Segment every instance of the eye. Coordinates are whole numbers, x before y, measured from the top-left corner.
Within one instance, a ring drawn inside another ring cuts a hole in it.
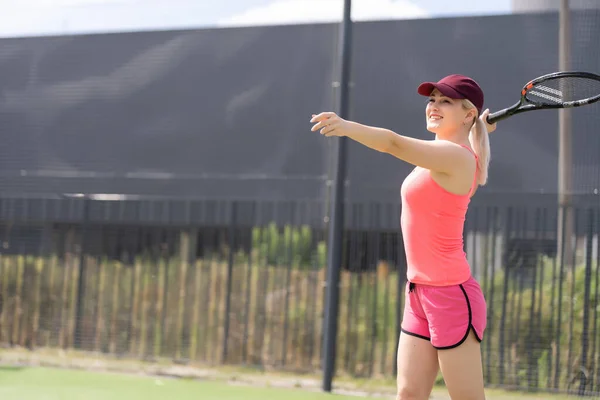
[[[447,99],[440,99],[441,104],[442,103],[451,104],[451,101]],[[436,99],[434,98],[430,98],[425,102],[428,103],[435,102]]]

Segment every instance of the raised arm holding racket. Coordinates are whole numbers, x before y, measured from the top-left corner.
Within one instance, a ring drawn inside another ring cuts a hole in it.
[[[463,227],[470,199],[479,185],[486,184],[490,150],[488,133],[496,129],[496,122],[527,111],[581,106],[591,104],[600,99],[600,77],[591,73],[577,72],[562,72],[543,76],[529,82],[522,88],[520,101],[510,107],[491,114],[483,106],[484,100],[483,91],[473,79],[462,75],[450,75],[437,82],[424,82],[417,89],[418,93],[428,97],[425,113],[427,130],[435,134],[437,140],[422,140],[401,135],[387,129],[368,126],[342,119],[334,113],[326,112],[311,116],[312,130],[327,136],[346,136],[372,149],[389,154],[417,167],[405,178],[400,191],[402,204],[401,227],[407,261],[407,279],[405,303],[397,356],[397,400],[428,398],[439,369],[452,399],[485,399],[480,344],[486,327],[487,313],[486,301],[479,284],[472,275],[464,250]]]

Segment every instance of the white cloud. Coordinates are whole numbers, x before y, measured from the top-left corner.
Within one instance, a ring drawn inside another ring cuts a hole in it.
[[[55,35],[169,29],[192,29],[214,25],[219,15],[227,15],[227,10],[221,10],[221,5],[215,6],[208,1],[188,0],[18,0],[0,0],[0,37],[15,37],[37,35]]]
[[[97,5],[106,5],[118,3],[139,3],[139,0],[30,0],[17,2],[6,0],[0,0],[0,4],[2,8],[15,9],[28,9],[40,7],[55,9],[62,7],[78,6]]]
[[[247,11],[218,21],[219,26],[277,25],[288,24],[324,22],[336,22],[342,20],[343,8],[343,0],[275,0],[267,5],[254,8]],[[352,17],[353,21],[407,19],[428,17],[427,11],[406,0],[353,0],[352,5]]]
[[[278,25],[308,23],[338,22],[342,17],[343,0],[226,0],[221,2],[204,0],[0,0],[0,37],[111,32],[138,30],[181,29],[217,26]],[[425,18],[429,15],[424,9],[412,4],[410,0],[353,0],[353,19],[357,21],[362,20],[380,20],[418,18]]]

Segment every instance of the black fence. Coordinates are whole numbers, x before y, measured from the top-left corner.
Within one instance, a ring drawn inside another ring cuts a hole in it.
[[[0,200],[2,253],[0,259],[0,344],[34,349],[47,347],[80,350],[150,361],[166,360],[203,365],[233,364],[297,372],[320,372],[326,274],[327,203],[312,201],[279,202],[251,201],[112,201],[87,198],[10,200]],[[473,206],[466,222],[465,248],[475,276],[482,285],[488,304],[488,327],[481,347],[487,386],[563,391],[600,392],[599,273],[600,206],[578,206],[561,213],[548,206]],[[404,301],[405,261],[399,228],[399,204],[347,203],[337,346],[337,374],[358,377],[395,376],[396,348]],[[568,256],[556,251],[560,239],[567,243]]]

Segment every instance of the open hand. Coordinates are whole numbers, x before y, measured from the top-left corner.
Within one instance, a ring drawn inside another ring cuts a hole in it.
[[[496,130],[496,127],[497,123],[491,124],[490,125],[487,121],[487,118],[490,113],[490,111],[491,110],[487,109],[481,114],[480,118],[485,124],[489,134]]]
[[[341,118],[333,112],[323,112],[315,116],[314,113],[310,122],[315,124],[311,129],[312,132],[319,130],[322,135],[327,136],[347,136],[351,123]]]

